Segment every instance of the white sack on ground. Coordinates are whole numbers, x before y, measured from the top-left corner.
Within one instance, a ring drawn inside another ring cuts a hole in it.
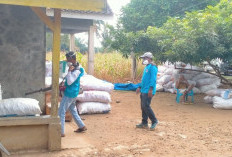
[[[225,92],[225,89],[213,89],[206,92],[206,94],[210,96],[221,96],[221,94],[224,90]]]
[[[198,94],[202,92],[198,89],[199,88],[193,87],[193,89],[192,89],[194,94]]]
[[[217,87],[217,85],[213,84],[209,85],[202,86],[199,88],[202,93],[205,93],[210,90],[218,88]]]
[[[206,85],[210,85],[210,84],[214,83],[215,79],[207,78],[202,78],[204,79],[200,79],[196,81],[196,86],[198,87]]]
[[[157,81],[158,84],[163,85],[167,83],[171,80],[171,75],[165,75],[163,76],[159,79]]]
[[[84,91],[83,94],[78,95],[77,100],[81,102],[98,102],[107,103],[111,102],[111,98],[109,93],[104,91]]]
[[[187,80],[190,85],[192,85],[196,86],[196,82],[191,80]]]
[[[36,99],[26,98],[12,98],[8,99],[0,100],[0,116],[15,115],[21,116],[32,115],[40,114],[42,113],[39,106],[39,101],[35,100]]]
[[[175,69],[169,68],[165,70],[164,73],[166,75],[172,75],[174,73]]]
[[[97,102],[84,102],[82,103],[78,103],[77,107],[78,109],[79,114],[86,114],[101,113],[108,113],[111,109],[111,108],[110,104],[101,103]]]
[[[163,86],[159,84],[157,84],[156,87],[156,91],[159,92],[163,92],[164,90]]]
[[[80,82],[81,85],[84,91],[94,90],[97,91],[105,91],[110,92],[114,89],[114,85],[111,83],[103,81],[94,77],[95,76],[89,75],[85,75],[81,77]]]
[[[158,66],[158,71],[159,73],[163,73],[167,68],[163,66]]]
[[[213,99],[213,107],[219,109],[232,109],[232,99],[224,99],[220,97],[215,96]]]
[[[175,94],[175,89],[164,89],[165,92],[169,92],[173,94]]]
[[[218,78],[216,76],[206,73],[202,73],[198,75],[197,75],[191,79],[193,80],[194,81],[195,81],[206,78]]]
[[[172,87],[172,86],[174,82],[172,81],[171,81],[166,84],[162,86],[167,89],[173,88]]]
[[[212,104],[213,102],[213,97],[211,96],[205,96],[204,98],[204,102],[208,104]]]

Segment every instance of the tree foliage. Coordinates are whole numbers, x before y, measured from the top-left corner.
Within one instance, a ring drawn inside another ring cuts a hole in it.
[[[209,5],[213,5],[217,4],[220,0],[132,0],[129,4],[122,8],[122,13],[120,19],[120,21],[127,32],[134,32],[142,30],[146,30],[148,26],[153,26],[160,27],[167,21],[168,17],[182,17],[184,16],[186,11],[192,11],[204,9],[205,7]]]

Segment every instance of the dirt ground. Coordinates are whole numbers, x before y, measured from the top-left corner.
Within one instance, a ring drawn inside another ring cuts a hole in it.
[[[232,157],[232,110],[221,110],[215,109],[210,105],[203,102],[204,95],[195,95],[195,104],[190,105],[178,104],[175,101],[175,95],[166,93],[157,93],[153,99],[151,105],[159,121],[157,128],[153,131],[135,128],[135,125],[141,121],[140,98],[133,92],[115,91],[111,93],[112,99],[112,110],[109,114],[81,115],[88,129],[86,133],[74,133],[73,130],[77,128],[74,122],[66,123],[66,137],[62,138],[62,151],[35,153],[31,153],[20,155],[15,155],[13,156],[26,157],[84,157],[88,156],[93,157]],[[120,101],[120,103],[116,103],[116,101]]]

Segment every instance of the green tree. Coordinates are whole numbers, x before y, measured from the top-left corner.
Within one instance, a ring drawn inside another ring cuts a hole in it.
[[[147,31],[150,38],[157,41],[158,45],[155,56],[163,60],[163,61],[168,60],[172,62],[181,61],[186,63],[197,64],[207,61],[209,65],[213,68],[217,76],[221,78],[226,84],[232,85],[232,83],[226,79],[222,76],[219,68],[211,63],[211,60],[218,58],[222,59],[225,62],[232,62],[232,26],[232,3],[228,0],[222,0],[217,6],[213,7],[209,7],[202,11],[197,11],[189,13],[182,19],[171,18],[160,28],[153,27],[149,27]]]
[[[83,39],[80,38],[76,38],[75,36],[75,44],[78,48],[80,53],[81,52],[83,54],[87,52],[88,50],[87,43],[85,43]]]
[[[134,32],[142,30],[146,30],[148,26],[153,26],[160,27],[167,21],[168,17],[182,17],[184,16],[186,11],[192,11],[204,9],[205,7],[209,5],[213,5],[217,4],[220,0],[132,0],[129,4],[122,8],[122,13],[120,19],[120,21],[127,32]]]

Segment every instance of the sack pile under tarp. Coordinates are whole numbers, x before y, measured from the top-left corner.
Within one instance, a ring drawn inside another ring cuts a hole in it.
[[[206,73],[188,70],[185,69],[200,70],[201,70],[199,67],[187,65],[188,66],[184,67],[185,70],[181,71],[181,74],[184,75],[185,79],[187,80],[189,84],[193,84],[194,86],[193,91],[195,94],[198,93],[205,93],[210,90],[219,88],[220,83],[220,79],[216,76]],[[156,89],[158,90],[156,91],[161,91],[175,93],[175,88],[174,90],[176,78],[177,74],[180,74],[180,70],[179,69],[175,69],[175,66],[166,63],[161,66],[158,66],[157,85]],[[177,64],[176,67],[178,68],[182,68],[182,67]]]
[[[80,84],[83,90],[83,93],[78,95],[77,100],[77,107],[79,114],[84,114],[103,113],[108,113],[111,109],[111,104],[110,106],[111,99],[110,92],[114,89],[114,85],[111,83],[98,79],[91,75],[84,75],[80,80]]]

